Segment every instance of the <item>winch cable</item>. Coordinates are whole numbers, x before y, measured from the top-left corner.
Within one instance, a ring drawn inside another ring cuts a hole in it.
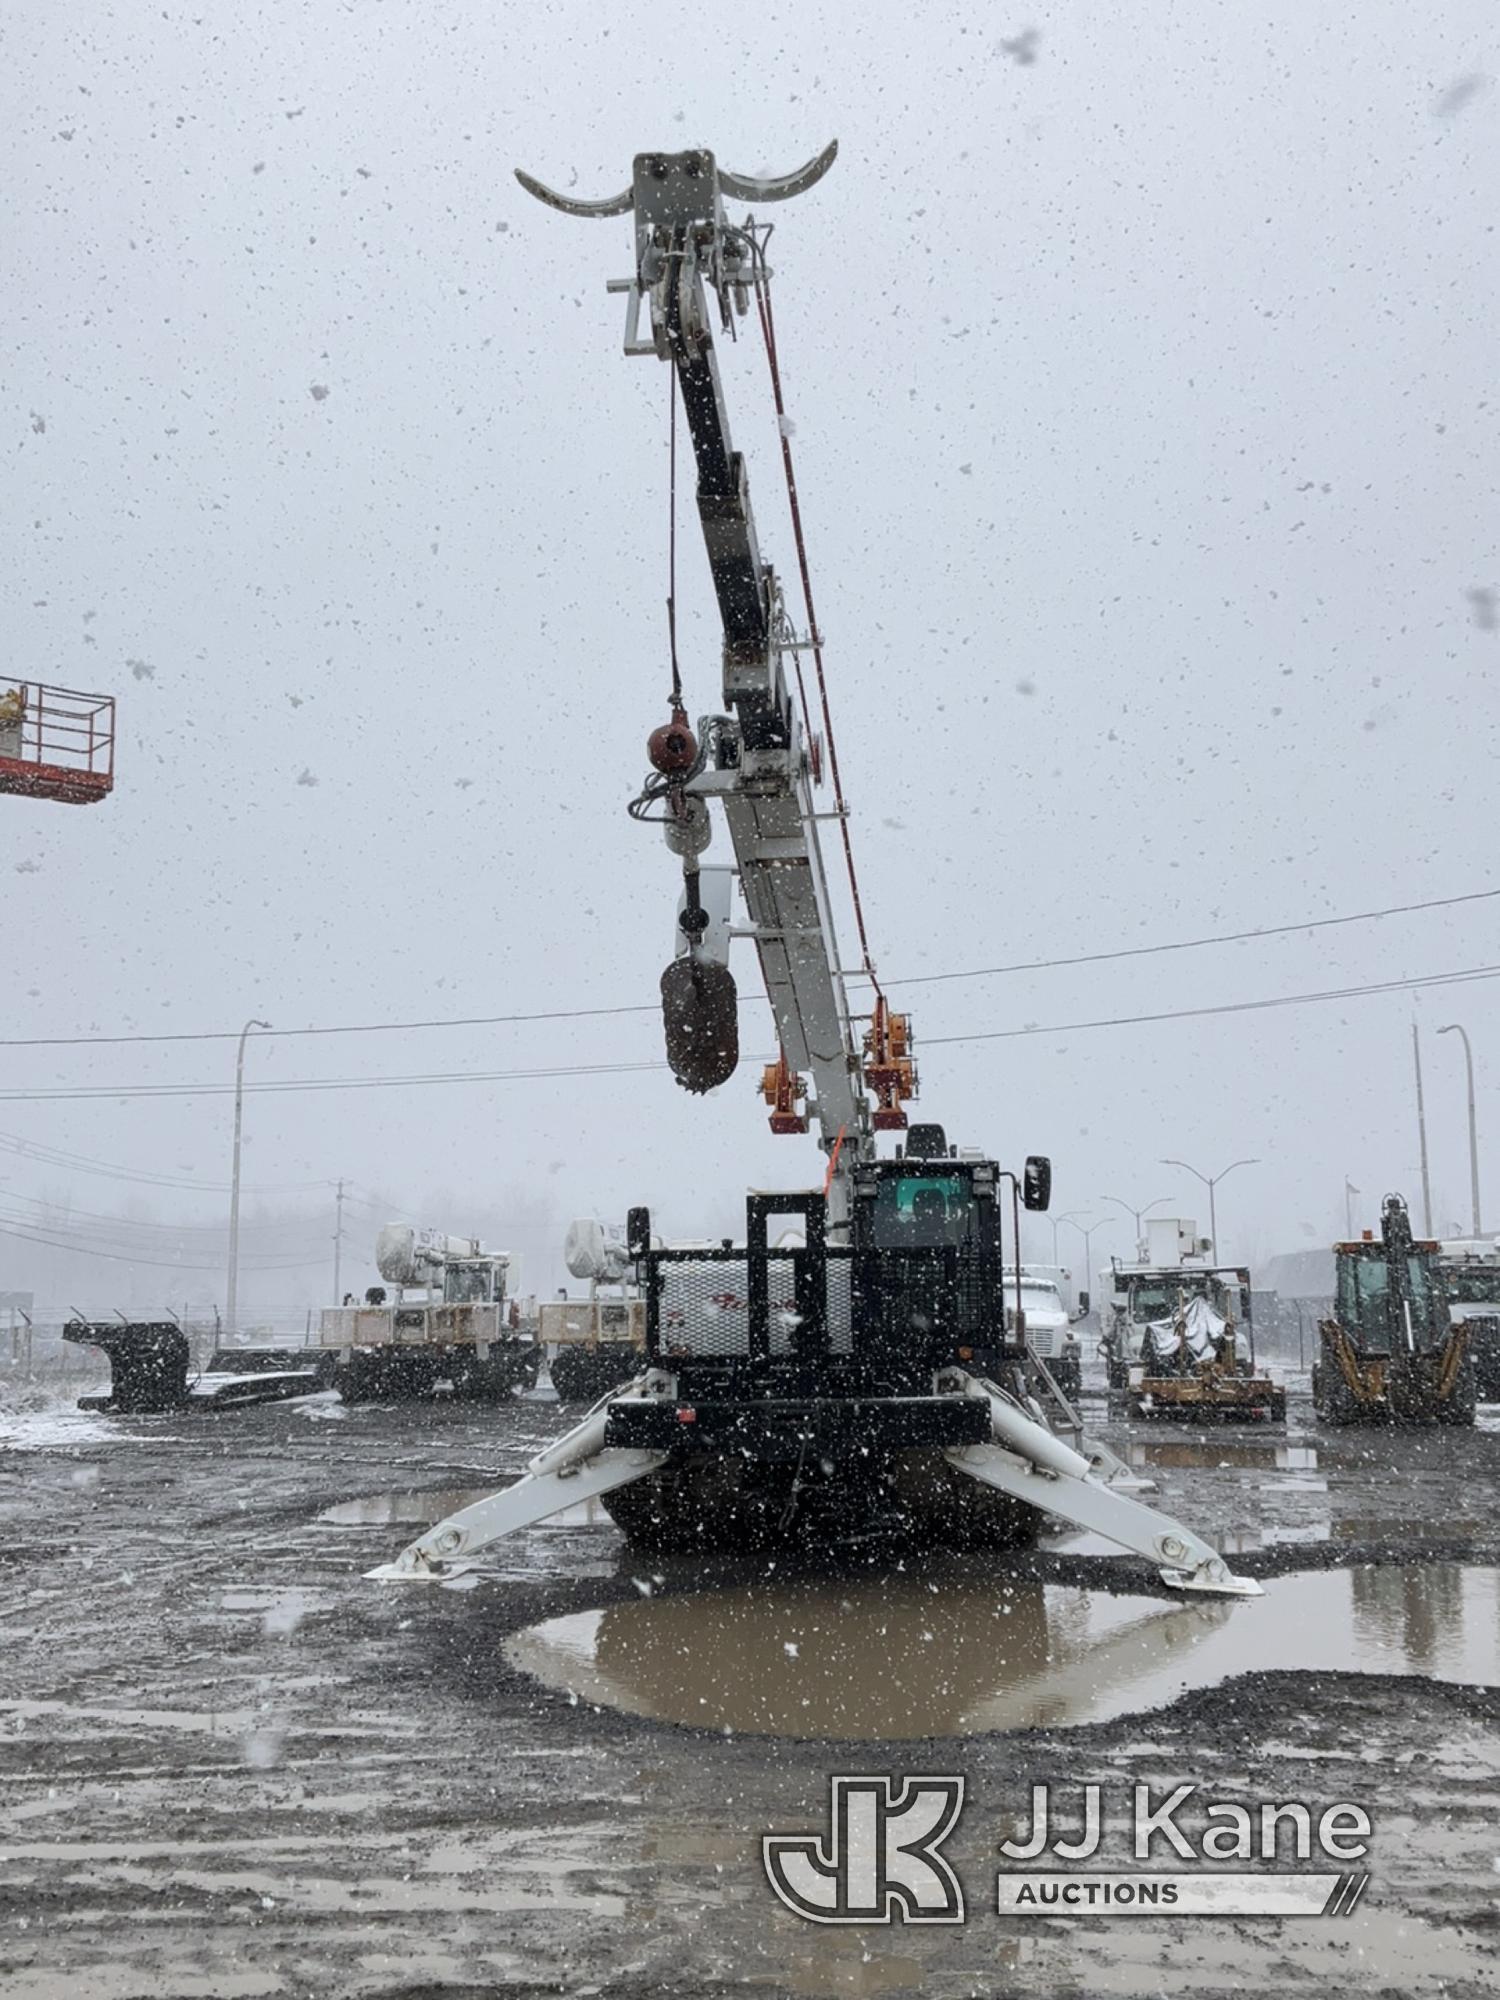
[[[677,380],[675,366],[669,369],[669,495],[667,615],[672,677],[670,700],[672,711],[677,714],[683,710],[682,686],[677,643],[676,607],[677,469]]]
[[[762,243],[754,243],[755,293],[773,392],[790,511],[810,641],[812,649],[829,764],[864,972],[879,999],[885,997],[873,965],[852,846],[847,806],[843,792],[812,587],[782,383],[770,291]]]

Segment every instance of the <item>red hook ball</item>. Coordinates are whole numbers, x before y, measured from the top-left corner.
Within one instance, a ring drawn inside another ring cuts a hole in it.
[[[667,776],[678,776],[690,770],[697,758],[698,746],[684,711],[675,710],[670,721],[659,726],[648,738],[648,758],[654,769]]]

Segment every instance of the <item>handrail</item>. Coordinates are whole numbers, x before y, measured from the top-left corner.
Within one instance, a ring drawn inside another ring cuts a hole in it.
[[[102,796],[112,786],[115,736],[115,697],[36,682],[0,680],[0,789],[75,799]]]

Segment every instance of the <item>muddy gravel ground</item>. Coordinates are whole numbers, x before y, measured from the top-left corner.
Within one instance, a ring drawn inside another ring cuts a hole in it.
[[[1500,1691],[1500,1632],[1495,1612],[1500,1410],[1473,1432],[1318,1435],[1305,1399],[1294,1398],[1287,1439],[1099,1425],[1157,1481],[1160,1502],[1237,1551],[1236,1567],[1263,1578],[1324,1574],[1330,1602],[1374,1605],[1338,1658],[1361,1671],[1297,1670],[1315,1622],[1270,1597],[1226,1615],[1275,1625],[1280,1664],[1195,1685],[1195,1656],[1166,1666],[1135,1713],[1019,1729],[852,1746],[640,1718],[536,1680],[506,1657],[506,1640],[539,1620],[652,1603],[671,1606],[680,1638],[682,1593],[744,1581],[632,1556],[606,1520],[567,1521],[502,1543],[478,1586],[463,1591],[363,1581],[456,1494],[502,1482],[569,1419],[557,1404],[344,1408],[329,1397],[214,1416],[109,1420],[14,1395],[0,1410],[0,1984],[5,2000],[234,2000],[265,1995],[897,1995],[1334,1993],[1492,1995],[1500,1984]],[[1102,1784],[1108,1821],[1094,1869],[1130,1866],[1124,1805],[1136,1783],[1160,1792],[1186,1781],[1207,1801],[1355,1800],[1373,1817],[1369,1892],[1352,1918],[1006,1917],[994,1911],[998,1845],[1024,1822],[1033,1784],[1050,1783],[1074,1820],[1078,1786]],[[772,1896],[759,1861],[762,1834],[824,1829],[831,1773],[964,1774],[967,1809],[947,1848],[969,1900],[963,1926],[829,1927],[802,1922]],[[971,1560],[1018,1604],[1083,1602],[1079,1587],[1154,1596],[1150,1571],[1080,1538],[1051,1538],[1036,1552]],[[1091,1676],[1088,1632],[1070,1641],[1072,1685]],[[1117,1655],[1101,1645],[1093,1679],[1109,1681]]]

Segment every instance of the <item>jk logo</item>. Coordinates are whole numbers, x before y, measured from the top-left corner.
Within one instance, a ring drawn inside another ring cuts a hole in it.
[[[911,1778],[902,1781],[898,1791],[885,1776],[839,1776],[832,1778],[829,1834],[826,1843],[816,1835],[764,1835],[763,1863],[770,1885],[783,1904],[801,1917],[818,1923],[960,1923],[965,1916],[962,1888],[952,1869],[937,1851],[956,1825],[964,1799],[963,1777]]]

